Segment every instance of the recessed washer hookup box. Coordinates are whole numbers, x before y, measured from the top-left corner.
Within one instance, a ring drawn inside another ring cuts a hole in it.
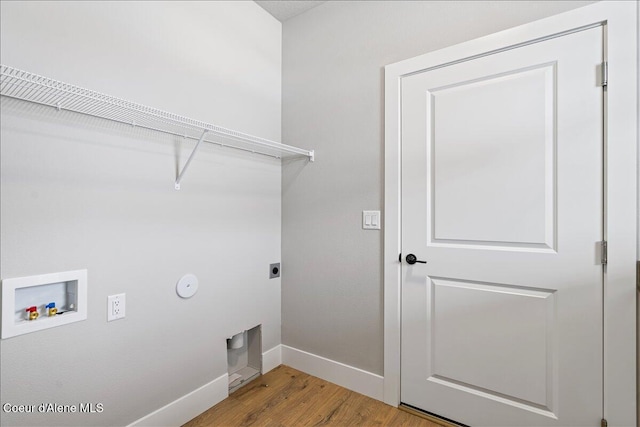
[[[7,279],[2,279],[2,339],[63,325],[87,319],[87,269]]]

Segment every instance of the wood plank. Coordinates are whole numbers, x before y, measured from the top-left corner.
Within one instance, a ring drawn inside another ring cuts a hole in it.
[[[399,410],[376,400],[299,371],[285,365],[281,365],[268,373],[255,379],[232,394],[226,399],[187,423],[183,427],[236,426],[255,426],[276,427],[299,426],[355,426],[359,425],[374,426],[393,426],[438,427],[439,423],[430,421]]]
[[[434,415],[429,414],[408,406],[401,404],[398,409],[406,413],[428,420],[432,422],[437,423],[443,427],[460,427],[459,425],[440,418]]]
[[[308,376],[305,390],[300,392],[297,396],[293,396],[286,408],[282,408],[287,412],[282,414],[281,419],[286,419],[296,425],[312,425],[323,417],[332,410],[327,406],[339,399],[338,394],[344,391],[341,388],[318,378],[312,376]]]
[[[239,425],[241,420],[240,415],[243,415],[246,411],[246,406],[239,400],[232,398],[228,398],[203,413],[186,424],[185,427],[191,427],[217,425]]]
[[[290,371],[283,370],[283,374],[287,380],[284,384],[274,387],[265,387],[255,388],[253,393],[248,393],[243,396],[237,398],[244,401],[248,409],[245,420],[244,425],[251,425],[251,420],[258,420],[262,418],[272,418],[275,420],[282,419],[286,415],[288,410],[293,407],[296,396],[304,392],[308,385],[309,375],[297,372],[292,374]],[[270,381],[268,380],[264,383],[268,386]]]

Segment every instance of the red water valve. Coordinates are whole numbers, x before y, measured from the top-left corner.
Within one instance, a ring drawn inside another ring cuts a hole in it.
[[[28,314],[28,320],[34,320],[38,318],[39,314],[36,306],[31,306],[25,310]]]

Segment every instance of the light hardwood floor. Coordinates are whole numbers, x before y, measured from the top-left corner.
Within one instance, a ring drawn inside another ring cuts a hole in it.
[[[268,373],[257,378],[231,395],[226,399],[187,423],[182,427],[193,427],[218,426],[225,427],[248,426],[392,426],[438,427],[439,425],[385,404],[381,402],[286,366],[281,365]]]

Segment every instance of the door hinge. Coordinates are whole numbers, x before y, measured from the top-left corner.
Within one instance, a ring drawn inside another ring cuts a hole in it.
[[[605,88],[608,84],[608,61],[607,63],[606,61],[601,63],[601,68],[600,72],[601,76],[601,86]]]
[[[601,422],[601,427],[608,427],[608,423],[606,419],[602,419]]]
[[[600,249],[600,262],[603,266],[607,264],[607,241],[601,241],[600,243],[599,241]]]
[[[637,261],[636,282],[638,292],[639,290],[640,292],[640,261]]]

